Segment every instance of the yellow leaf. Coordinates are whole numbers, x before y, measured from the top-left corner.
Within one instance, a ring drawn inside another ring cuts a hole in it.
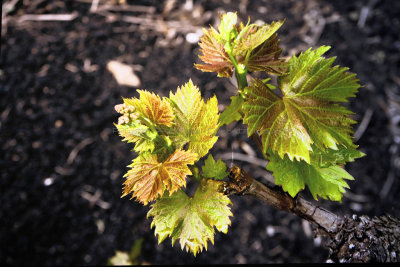
[[[152,205],[151,209],[148,213],[147,217],[153,217],[151,227],[155,227],[155,233],[160,243],[170,235],[173,245],[178,239],[182,249],[190,250],[195,256],[205,248],[207,251],[207,245],[208,241],[214,244],[214,228],[221,232],[226,233],[231,222],[229,217],[233,215],[229,207],[232,203],[228,197],[217,190],[222,183],[207,179],[202,179],[193,197],[188,197],[186,193],[180,190],[170,196],[165,196],[159,199]]]
[[[188,149],[196,153],[201,157],[205,155],[218,139],[215,135],[218,128],[218,121],[219,117],[218,110],[218,103],[215,96],[210,99],[205,103],[201,96],[199,89],[190,81],[180,88],[179,87],[175,94],[170,93],[170,98],[174,106],[175,116],[175,125],[177,126],[172,129],[168,129],[172,141],[179,146],[182,146],[188,142]]]
[[[108,263],[113,266],[128,266],[133,264],[129,258],[129,257],[128,253],[121,251],[116,250],[115,255],[109,259]]]

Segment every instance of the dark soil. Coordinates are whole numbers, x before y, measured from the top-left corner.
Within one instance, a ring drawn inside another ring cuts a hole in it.
[[[1,42],[0,103],[0,184],[1,188],[0,229],[0,263],[10,265],[84,265],[105,264],[116,250],[129,251],[136,240],[144,239],[139,262],[155,264],[226,263],[272,263],[325,262],[328,253],[310,231],[309,225],[297,217],[274,209],[250,197],[232,196],[234,216],[228,234],[216,233],[214,245],[209,244],[208,250],[195,257],[181,250],[177,243],[173,248],[169,238],[159,245],[146,215],[149,208],[126,198],[121,199],[123,176],[135,155],[131,152],[132,146],[121,141],[113,126],[118,116],[113,107],[121,102],[121,97],[137,96],[135,88],[119,85],[106,67],[108,60],[117,60],[134,66],[144,88],[165,96],[191,78],[201,89],[206,99],[216,93],[222,108],[234,91],[229,79],[220,79],[213,73],[202,73],[193,67],[199,52],[198,45],[186,42],[186,35],[195,28],[218,24],[218,11],[236,11],[245,22],[248,16],[268,22],[286,18],[286,22],[279,32],[284,54],[291,55],[312,46],[331,45],[329,56],[337,56],[337,63],[348,67],[357,74],[363,86],[357,97],[348,104],[358,122],[365,121],[365,126],[355,125],[359,148],[368,155],[345,167],[355,178],[341,204],[319,200],[320,205],[342,215],[361,214],[372,216],[388,213],[400,218],[400,205],[397,200],[400,193],[400,70],[400,1],[297,1],[210,1],[202,0],[177,2],[169,12],[164,6],[175,1],[127,1],[127,6],[148,6],[146,10],[90,12],[92,0],[63,1],[55,0],[9,1],[2,4],[17,2],[13,9],[3,16]],[[235,132],[231,126],[220,130],[218,143],[211,151],[217,158],[227,152],[246,153],[240,144],[247,139],[243,126],[237,125]],[[22,16],[28,14],[67,14],[77,12],[78,17],[69,21],[21,21]],[[238,164],[263,182],[264,168],[236,160],[233,164]],[[124,16],[147,18],[139,25],[124,21]],[[180,21],[180,27],[171,28],[161,21]],[[106,0],[99,2],[99,8],[107,3],[117,7],[116,1]],[[301,195],[312,199],[305,190]],[[229,166],[232,160],[224,158]]]

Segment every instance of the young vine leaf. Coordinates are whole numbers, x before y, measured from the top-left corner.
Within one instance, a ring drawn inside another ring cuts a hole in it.
[[[342,168],[336,165],[332,165],[327,167],[321,167],[316,163],[309,164],[303,161],[291,160],[286,156],[282,159],[274,153],[271,153],[267,167],[273,174],[275,178],[275,183],[282,186],[283,190],[289,193],[293,197],[295,197],[299,191],[305,188],[306,183],[315,200],[318,200],[318,195],[323,198],[341,202],[342,196],[348,186],[344,179],[355,180],[352,176]]]
[[[248,51],[252,51],[260,45],[264,43],[283,25],[283,21],[277,21],[270,24],[262,25],[263,26],[258,26],[254,24],[243,27],[240,32],[242,36],[234,41],[233,51],[232,51],[235,56],[239,55],[243,55],[245,56]]]
[[[324,152],[327,147],[337,151],[339,143],[347,147],[355,147],[352,141],[352,133],[351,124],[356,122],[349,117],[352,112],[335,102],[345,102],[348,97],[354,97],[360,85],[354,74],[346,72],[347,68],[335,66],[331,67],[335,58],[324,59],[322,56],[330,47],[323,46],[313,51],[308,50],[297,57],[293,56],[289,62],[289,74],[278,77],[278,86],[282,92],[283,96],[279,97],[264,84],[261,80],[255,79],[251,86],[246,89],[247,99],[243,106],[245,114],[244,123],[248,124],[248,136],[258,131],[261,135],[265,152],[269,147],[282,158],[286,154],[290,160],[297,159],[310,163],[310,153],[313,144]]]
[[[279,39],[277,38],[277,34],[274,34],[266,41],[261,45],[255,48],[250,54],[247,66],[249,71],[253,71],[254,72],[259,71],[263,71],[270,74],[274,74],[279,75],[283,74],[287,72],[287,63],[282,59],[280,57],[282,50],[279,46]]]
[[[203,250],[203,246],[207,251],[207,241],[214,243],[214,226],[219,232],[227,233],[228,227],[231,223],[229,217],[232,216],[229,205],[232,204],[229,198],[221,193],[217,192],[220,182],[203,178],[193,197],[188,197],[186,193],[181,190],[179,190],[170,196],[165,196],[156,201],[148,212],[147,217],[153,217],[151,227],[155,227],[155,234],[158,238],[159,244],[169,236],[172,238],[172,246],[178,239],[182,249],[190,250],[195,255]]]
[[[220,114],[219,122],[219,126],[227,125],[233,122],[234,121],[238,121],[242,119],[241,108],[244,101],[242,97],[238,95],[231,97],[231,101],[230,105],[226,107],[224,111]]]
[[[114,124],[118,131],[120,136],[124,138],[123,141],[127,141],[129,143],[135,143],[134,151],[138,152],[153,151],[155,148],[155,140],[157,137],[157,132],[152,130],[147,126],[143,124],[143,120],[145,120],[136,110],[135,106],[129,104],[136,101],[133,99],[124,99],[125,104],[120,104],[115,106],[116,111],[123,115],[118,119],[118,124]]]
[[[219,34],[215,35],[219,42],[223,41],[222,42],[225,44],[229,43],[236,37],[237,33],[235,26],[236,26],[237,22],[237,14],[232,12],[228,12],[228,13],[222,15],[221,18],[221,22],[219,26],[218,27]]]
[[[173,112],[166,98],[165,97],[162,101],[159,96],[144,90],[137,90],[140,95],[140,99],[135,98],[129,99],[124,99],[125,104],[133,106],[137,112],[150,121],[156,125],[162,125],[171,126],[174,118]]]
[[[217,72],[219,77],[231,77],[234,69],[239,64],[246,67],[251,71],[263,71],[273,74],[281,74],[285,72],[286,68],[286,64],[283,60],[279,58],[282,50],[279,46],[279,41],[275,33],[283,23],[282,21],[274,22],[261,26],[254,24],[244,26],[243,24],[237,25],[237,14],[229,12],[221,16],[221,23],[217,30],[212,27],[209,30],[203,29],[204,34],[200,39],[199,43],[201,55],[198,57],[206,64],[195,64],[196,68],[205,72]]]
[[[356,158],[360,158],[365,156],[364,152],[359,151],[354,147],[347,147],[347,148],[342,145],[338,145],[338,149],[336,150],[331,149],[327,149],[323,151],[319,149],[314,146],[312,146],[311,161],[313,164],[317,164],[321,167],[327,167],[337,165],[343,165],[349,162],[353,162]]]
[[[193,164],[197,159],[197,155],[191,152],[182,150],[177,150],[172,154],[163,162],[159,162],[157,155],[148,153],[143,153],[138,156],[129,167],[132,168],[125,174],[126,180],[124,183],[124,192],[122,198],[132,192],[132,198],[136,197],[138,201],[146,205],[151,201],[155,200],[159,196],[163,196],[165,190],[169,191],[170,195],[182,187],[186,187],[186,176],[192,174],[187,165]]]
[[[200,158],[207,154],[210,148],[212,148],[218,137],[215,135],[218,129],[218,121],[219,119],[217,98],[214,96],[205,103],[202,98],[198,87],[196,87],[191,80],[180,88],[179,87],[175,94],[171,93],[170,98],[175,115],[174,126],[166,130],[172,141],[178,147],[182,147],[188,143],[188,149],[198,154],[199,159]]]
[[[213,28],[207,31],[207,30],[203,28],[204,35],[200,38],[201,42],[199,43],[201,55],[198,56],[205,64],[195,64],[195,67],[200,70],[206,72],[217,72],[219,77],[231,77],[233,73],[233,64],[229,56],[226,52],[222,43],[217,40],[219,35],[217,31]]]
[[[129,143],[135,143],[134,151],[138,152],[153,151],[155,147],[154,140],[156,133],[152,132],[147,126],[143,125],[138,121],[134,121],[127,124],[114,125],[117,127],[120,136],[124,138],[122,141],[126,141]]]
[[[207,178],[213,178],[217,180],[221,180],[226,177],[227,177],[229,173],[227,172],[226,171],[227,167],[225,163],[220,159],[217,161],[215,161],[211,153],[205,161],[205,163],[202,167],[203,176]]]
[[[287,65],[284,60],[280,58],[282,50],[279,46],[279,40],[275,32],[281,27],[284,22],[282,21],[277,21],[270,24],[259,26],[252,24],[242,28],[239,34],[242,34],[241,38],[236,39],[234,43],[232,52],[238,62],[246,65],[249,71],[263,71],[271,74],[275,74],[279,75],[285,73]],[[246,63],[246,57],[248,58]]]

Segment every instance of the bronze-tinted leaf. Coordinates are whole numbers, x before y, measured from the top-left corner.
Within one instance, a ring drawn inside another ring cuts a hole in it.
[[[195,64],[195,67],[200,70],[206,72],[217,72],[219,77],[231,77],[233,73],[233,65],[229,57],[224,48],[223,43],[218,41],[216,37],[218,34],[215,29],[211,28],[208,31],[203,28],[204,35],[200,39],[199,43],[201,55],[198,57],[206,64]]]
[[[282,50],[279,46],[279,39],[277,39],[277,34],[275,34],[252,51],[248,63],[248,71],[264,71],[271,74],[275,74],[279,75],[283,74],[287,72],[287,64],[284,59],[280,58]]]
[[[124,184],[124,192],[122,198],[132,192],[132,198],[136,197],[138,201],[143,203],[145,206],[149,202],[155,200],[158,196],[162,196],[167,189],[171,194],[180,188],[186,186],[186,176],[191,174],[191,172],[187,165],[189,164],[193,164],[198,156],[194,153],[181,150],[177,150],[163,162],[159,162],[156,154],[144,153],[134,160],[129,167],[133,168],[124,176],[127,178]]]
[[[174,118],[173,112],[167,100],[165,99],[161,100],[161,99],[158,95],[149,92],[145,90],[137,90],[140,95],[140,99],[135,98],[131,99],[124,99],[124,101],[127,105],[131,105],[135,107],[136,111],[140,113],[152,122],[157,125],[162,125],[171,126]]]
[[[326,147],[336,150],[338,144],[348,147],[354,147],[351,136],[352,132],[351,125],[356,122],[348,116],[353,113],[345,107],[334,102],[345,102],[347,97],[353,97],[359,86],[358,81],[353,74],[346,72],[347,68],[331,67],[334,59],[325,59],[320,56],[330,48],[322,47],[314,51],[309,50],[297,57],[293,57],[290,62],[290,70],[289,74],[282,76],[278,79],[279,87],[283,94],[281,98],[268,88],[261,80],[255,79],[252,85],[245,90],[248,97],[243,107],[245,114],[244,123],[248,124],[248,134],[250,135],[257,131],[261,134],[265,151],[270,148],[282,158],[286,153],[290,160],[294,158],[310,163],[311,144],[324,151]]]

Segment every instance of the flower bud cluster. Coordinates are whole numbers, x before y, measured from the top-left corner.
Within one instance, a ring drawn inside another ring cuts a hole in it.
[[[135,107],[134,107],[130,105],[126,105],[125,103],[123,104],[119,104],[115,106],[115,110],[119,113],[123,115],[118,118],[118,123],[119,125],[126,124],[130,122],[130,120],[134,121],[135,120],[139,117],[139,115],[136,111],[135,113]]]
[[[121,114],[125,114],[130,113],[135,111],[135,107],[134,107],[130,105],[128,105],[124,103],[125,104],[119,104],[114,107],[117,112]]]

